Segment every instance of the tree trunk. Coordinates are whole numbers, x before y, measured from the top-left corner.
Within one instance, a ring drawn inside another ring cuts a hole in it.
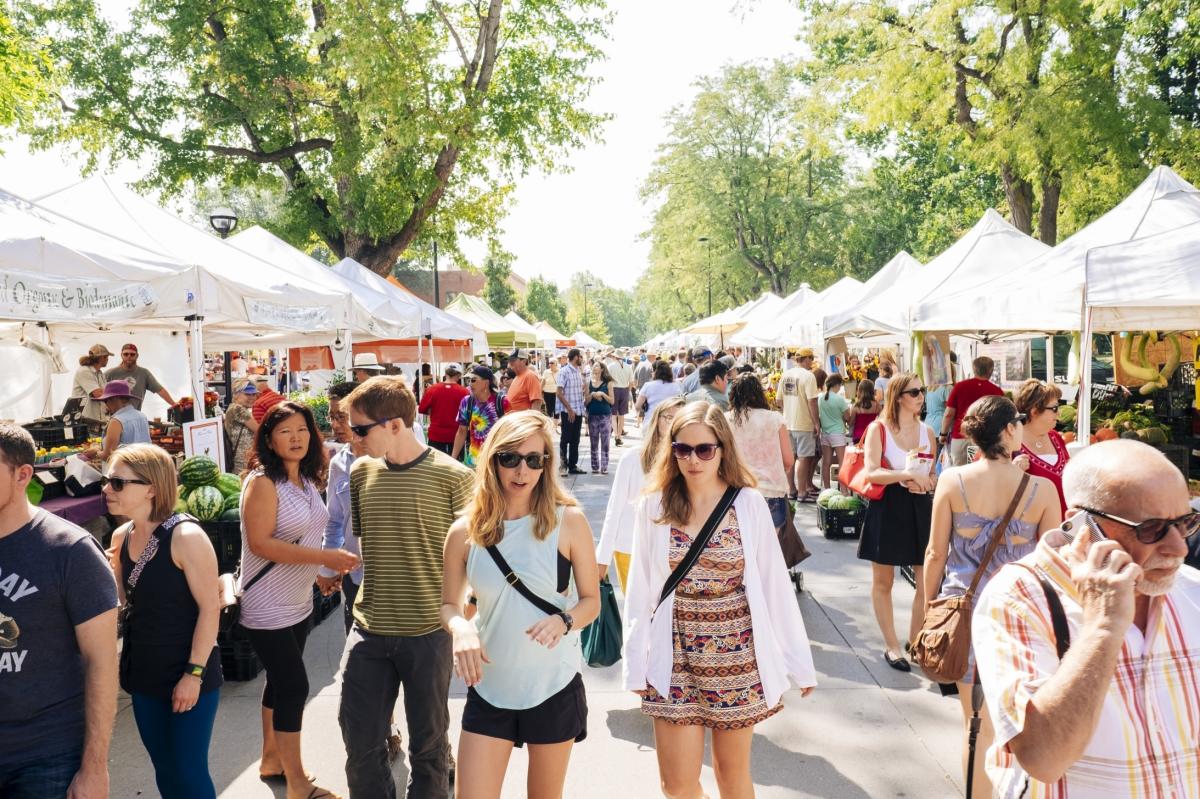
[[[1032,214],[1033,192],[1032,186],[1029,181],[1016,175],[1011,166],[1005,165],[1001,169],[1007,202],[1010,210],[1011,222],[1017,229],[1029,235],[1032,235]]]
[[[1042,196],[1039,211],[1039,239],[1045,244],[1052,247],[1057,244],[1057,217],[1062,186],[1062,175],[1055,171],[1051,171],[1042,178]]]

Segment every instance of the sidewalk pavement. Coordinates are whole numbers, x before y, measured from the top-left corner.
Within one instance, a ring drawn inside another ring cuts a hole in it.
[[[785,710],[756,728],[751,766],[759,798],[808,797],[852,799],[961,797],[962,720],[957,699],[941,697],[936,687],[920,676],[893,671],[882,660],[882,640],[875,623],[870,596],[870,564],[856,559],[856,541],[824,539],[817,527],[815,505],[799,505],[796,522],[813,556],[803,564],[804,589],[798,598],[813,650],[820,685],[803,701],[795,689],[784,695]],[[649,798],[660,796],[651,722],[639,712],[638,698],[620,688],[620,663],[605,669],[584,668],[589,708],[589,736],[574,749],[564,794],[569,799]],[[311,688],[304,724],[304,763],[323,786],[346,795],[345,753],[337,720],[340,687],[337,672],[344,640],[340,609],[311,633],[305,656]],[[264,785],[257,777],[261,740],[259,705],[263,675],[250,682],[225,684],[210,753],[211,770],[221,798],[286,797],[284,788]],[[151,765],[137,734],[128,697],[122,694],[110,761],[112,797],[157,796]],[[568,486],[582,504],[598,537],[616,460],[637,450],[639,430],[629,423],[625,447],[613,449],[609,476],[583,475],[569,479]],[[511,758],[503,796],[524,798],[527,754],[517,749]],[[893,593],[898,631],[907,631],[913,589],[898,577]],[[451,688],[451,743],[456,746],[466,691],[457,678]],[[706,752],[703,779],[706,790],[717,799],[710,752]],[[402,757],[394,767],[401,795],[408,773]],[[403,705],[398,703],[396,716],[403,721]],[[585,435],[581,464],[587,464]]]

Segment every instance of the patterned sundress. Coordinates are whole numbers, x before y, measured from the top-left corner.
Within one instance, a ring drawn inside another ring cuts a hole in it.
[[[663,697],[650,685],[642,694],[642,712],[679,725],[697,725],[726,731],[755,725],[782,709],[782,702],[773,708],[767,706],[756,662],[749,606],[743,584],[745,559],[735,511],[732,507],[689,574],[681,581],[675,592],[672,626],[673,664],[669,696]],[[687,534],[672,527],[668,560],[672,568],[684,558],[693,539]]]

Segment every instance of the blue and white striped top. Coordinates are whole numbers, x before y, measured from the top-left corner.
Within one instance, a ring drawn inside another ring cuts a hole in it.
[[[294,626],[312,613],[312,589],[319,567],[314,564],[291,564],[277,563],[267,574],[256,582],[240,599],[240,623],[250,629],[274,630]],[[303,489],[286,480],[274,483],[278,497],[277,521],[273,537],[291,544],[319,549],[328,518],[328,513],[315,485],[306,481]],[[244,520],[242,521],[241,579],[238,588],[252,580],[269,562],[250,551]],[[247,478],[247,482],[264,473],[257,469]],[[243,506],[247,492],[242,492]]]

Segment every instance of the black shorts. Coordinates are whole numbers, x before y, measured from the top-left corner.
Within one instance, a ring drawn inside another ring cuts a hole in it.
[[[570,741],[580,742],[586,738],[587,704],[581,673],[576,675],[567,686],[537,706],[523,710],[511,710],[493,706],[480,697],[473,688],[469,688],[462,718],[462,730],[481,735],[511,741],[518,747],[528,744],[554,744]]]

